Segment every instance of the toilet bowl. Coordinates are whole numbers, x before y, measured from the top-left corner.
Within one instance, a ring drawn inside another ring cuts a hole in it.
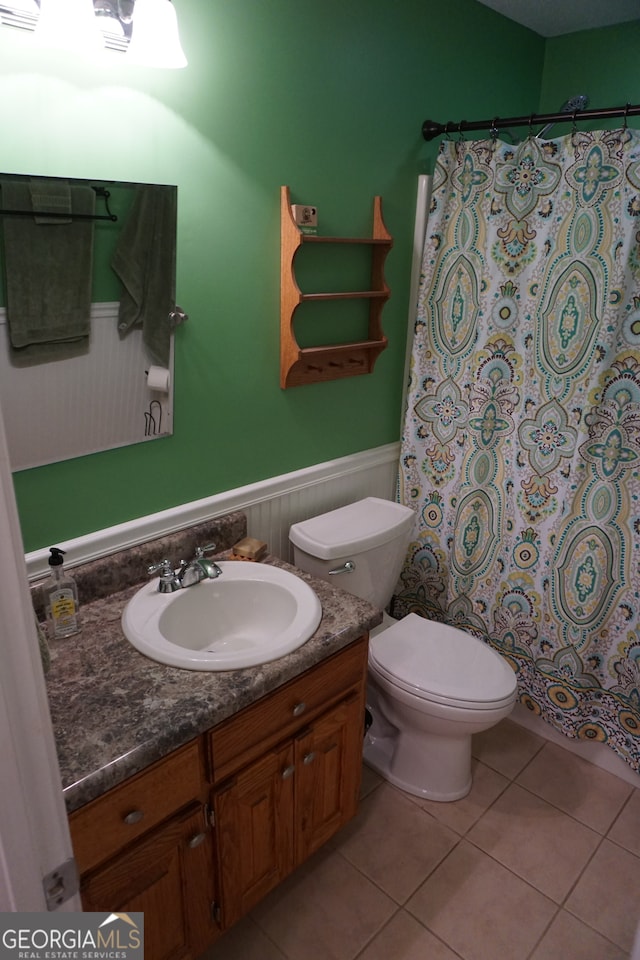
[[[364,759],[387,780],[409,793],[436,801],[452,801],[464,797],[471,788],[471,735],[490,728],[510,713],[515,703],[517,688],[515,674],[504,659],[481,641],[458,629],[410,614],[401,620],[384,624],[370,640],[367,704],[373,720],[365,736]]]
[[[516,676],[505,659],[479,639],[456,628],[411,614],[397,621],[385,614],[381,625],[371,632],[367,697],[372,721],[365,735],[364,760],[389,781],[409,793],[437,801],[451,801],[466,796],[471,786],[471,736],[496,724],[513,710],[517,693]],[[370,497],[291,526],[290,533],[295,565],[384,609],[389,603],[403,563],[414,520],[413,510],[390,501]]]

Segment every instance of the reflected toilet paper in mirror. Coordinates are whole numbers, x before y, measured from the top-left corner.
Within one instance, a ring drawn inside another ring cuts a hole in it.
[[[170,388],[170,371],[165,368],[153,365],[149,367],[147,374],[147,384],[150,389],[159,392],[168,393]]]

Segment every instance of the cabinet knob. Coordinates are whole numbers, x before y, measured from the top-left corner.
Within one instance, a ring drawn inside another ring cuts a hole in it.
[[[123,822],[129,825],[133,825],[141,821],[144,815],[143,811],[139,810],[134,810],[123,816]]]
[[[297,717],[304,713],[306,709],[306,703],[302,702],[298,702],[294,707],[292,712],[294,717]]]
[[[189,839],[188,844],[189,848],[195,848],[201,845],[204,840],[205,840],[206,834],[205,832],[200,832]]]
[[[315,751],[312,751],[303,756],[303,764],[307,765],[311,764],[314,760],[316,755]]]
[[[287,779],[294,775],[295,769],[295,765],[286,766],[282,772],[282,779]]]

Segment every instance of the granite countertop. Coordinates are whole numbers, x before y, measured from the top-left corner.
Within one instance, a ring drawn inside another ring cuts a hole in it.
[[[76,809],[354,641],[381,621],[382,612],[368,603],[271,557],[265,561],[297,573],[314,589],[322,604],[323,616],[317,632],[297,651],[264,665],[235,671],[213,672],[195,671],[163,666],[140,653],[126,640],[121,627],[121,614],[127,602],[142,585],[138,582],[81,604],[81,633],[51,644],[51,667],[47,677],[47,688],[67,811]],[[226,539],[236,543],[239,528],[235,525]],[[158,541],[156,553],[167,545]],[[201,531],[196,542],[206,542]]]

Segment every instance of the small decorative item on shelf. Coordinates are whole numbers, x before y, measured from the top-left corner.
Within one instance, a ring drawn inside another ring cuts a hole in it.
[[[317,234],[317,208],[310,205],[293,204],[291,209],[295,224],[304,234],[313,235]]]
[[[391,293],[384,277],[384,262],[394,242],[383,221],[381,196],[374,197],[372,236],[367,238],[347,238],[323,236],[303,232],[297,224],[290,200],[289,188],[285,185],[281,189],[281,375],[280,384],[282,388],[320,382],[372,372],[377,358],[387,345],[381,322],[382,310]],[[335,293],[302,293],[296,281],[293,267],[295,255],[300,247],[305,243],[324,244],[357,244],[371,246],[372,256],[370,290]],[[302,302],[340,300],[365,299],[369,301],[368,337],[364,340],[331,345],[300,348],[296,340],[294,329],[294,315]]]

